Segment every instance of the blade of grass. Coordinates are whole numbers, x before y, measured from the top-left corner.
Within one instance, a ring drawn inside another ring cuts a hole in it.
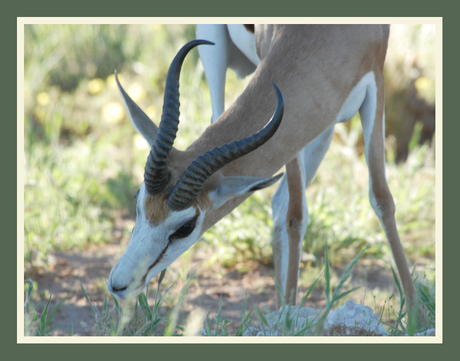
[[[93,314],[96,319],[97,319],[97,312],[95,308],[93,306],[83,286],[81,282],[80,283],[82,291],[90,306]]]
[[[311,284],[307,291],[305,295],[302,299],[299,305],[298,309],[301,309],[304,305],[306,303],[307,299],[310,295],[315,287],[320,278],[322,274],[322,272],[321,272],[314,282]]]
[[[221,293],[219,303],[219,307],[218,312],[216,316],[216,323],[215,336],[219,335],[218,334],[218,329],[221,323],[221,319],[222,301],[222,295]]]
[[[49,306],[52,296],[50,295],[44,310],[40,318],[40,327],[39,332],[40,336],[45,336],[46,332],[47,320],[47,315]]]
[[[33,291],[33,281],[31,279],[27,279],[23,282],[25,282],[29,283],[29,286],[26,293],[26,299],[24,303],[24,312],[26,312],[26,309],[30,299],[32,291]]]
[[[165,336],[174,336],[174,331],[177,327],[180,331],[182,329],[176,324],[179,314],[179,312],[183,305],[187,296],[189,287],[193,277],[189,277],[191,278],[188,278],[186,283],[179,295],[178,301],[173,309],[170,314],[168,323],[165,330]]]
[[[250,310],[250,312],[245,317],[246,308],[247,296],[246,294],[243,305],[242,318],[242,322],[239,327],[236,333],[236,336],[242,336],[247,328],[247,326],[245,329],[245,325],[250,323],[252,320],[252,318],[251,318],[248,323],[248,320],[251,315],[253,311],[254,310]]]
[[[325,250],[325,268],[324,272],[325,276],[325,295],[327,304],[331,303],[330,302],[330,269],[328,253],[328,246],[327,241],[326,239]]]
[[[261,311],[250,298],[250,302],[252,303],[253,307],[253,309],[255,309],[262,323],[262,330],[265,335],[265,327],[270,328],[269,324],[266,318]]]
[[[325,272],[326,284],[328,288],[326,291],[325,289],[327,302],[326,307],[319,318],[315,328],[315,334],[318,335],[322,332],[323,325],[333,305],[337,300],[354,291],[360,287],[357,287],[343,293],[340,293],[340,291],[343,286],[345,282],[350,276],[353,268],[356,264],[362,255],[370,246],[368,244],[347,266],[343,273],[335,290],[333,294],[331,299],[328,298],[329,286],[330,281],[328,280],[329,270],[329,264],[327,254],[327,246],[325,249],[325,258],[327,261],[325,264]]]
[[[346,281],[351,275],[352,270],[358,261],[359,259],[370,246],[368,244],[359,254],[355,256],[353,260],[348,264],[344,271],[332,296],[333,302],[332,300],[332,304],[334,302],[343,296],[338,297],[341,289]]]
[[[399,309],[396,321],[396,329],[399,325],[403,334],[404,334],[408,333],[402,322],[403,319],[406,313],[403,309],[405,303],[405,299],[400,285],[399,280],[393,268],[394,267],[391,267],[393,278],[397,287],[399,295],[399,299],[400,303],[399,305]]]
[[[68,297],[70,295],[66,295],[58,304],[53,310],[48,318],[48,325],[51,322],[54,316],[58,310],[64,302]]]
[[[360,285],[349,290],[339,294],[335,296],[334,296],[332,304],[333,303],[334,303],[348,294],[353,292],[362,287]]]

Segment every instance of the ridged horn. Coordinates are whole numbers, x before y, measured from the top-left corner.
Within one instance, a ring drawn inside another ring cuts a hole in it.
[[[180,111],[179,113],[179,80],[182,64],[189,51],[198,45],[205,44],[214,45],[214,43],[204,40],[194,40],[183,46],[176,55],[171,64],[166,79],[163,109],[160,125],[146,163],[144,175],[144,180],[148,194],[156,194],[162,191],[168,183],[169,179],[169,172],[167,166],[169,153],[172,148],[178,128]]]
[[[176,184],[168,200],[169,207],[173,210],[182,210],[191,206],[195,201],[203,185],[210,176],[225,165],[251,152],[261,146],[272,137],[278,128],[282,119],[284,110],[284,102],[282,94],[276,85],[272,83],[277,96],[277,106],[275,112],[270,120],[265,127],[258,132],[248,137],[225,144],[208,151],[196,159],[183,174]]]

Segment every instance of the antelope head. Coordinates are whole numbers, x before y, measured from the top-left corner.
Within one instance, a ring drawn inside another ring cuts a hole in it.
[[[168,266],[198,240],[205,230],[202,226],[207,214],[214,209],[218,208],[234,197],[270,186],[278,180],[281,175],[268,178],[233,176],[223,176],[219,170],[227,164],[259,147],[272,137],[281,122],[284,106],[283,98],[278,88],[273,84],[277,97],[277,107],[271,120],[262,130],[250,136],[209,150],[205,153],[191,159],[187,151],[178,151],[173,146],[179,123],[179,76],[182,64],[187,53],[194,47],[201,44],[214,44],[203,40],[195,40],[185,45],[176,55],[167,74],[162,118],[158,128],[134,102],[123,89],[115,73],[116,81],[123,98],[131,120],[135,127],[147,141],[151,148],[145,167],[144,180],[137,194],[136,223],[125,251],[111,272],[107,286],[109,291],[119,298],[140,293],[149,280]]]

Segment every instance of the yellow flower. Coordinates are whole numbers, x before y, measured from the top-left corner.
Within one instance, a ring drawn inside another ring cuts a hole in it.
[[[157,109],[154,105],[150,105],[150,106],[146,108],[145,112],[148,117],[157,125],[157,128],[159,125],[158,115],[158,111]]]
[[[418,91],[422,91],[427,89],[432,86],[432,82],[433,83],[431,79],[426,77],[419,77],[415,82],[415,86]]]
[[[139,101],[143,96],[144,95],[144,91],[141,85],[137,83],[133,83],[129,88],[127,92],[132,99],[134,100],[132,101]]]
[[[40,107],[36,107],[35,110],[35,114],[38,119],[43,123],[46,119],[47,112],[45,108]]]
[[[48,93],[46,92],[41,92],[37,94],[36,99],[37,103],[42,106],[46,106],[48,105],[50,101],[50,97]]]
[[[105,84],[103,80],[99,78],[97,78],[89,81],[88,84],[87,89],[88,87],[88,92],[93,95],[100,94],[98,93],[102,92],[105,86]]]
[[[134,143],[137,149],[140,150],[148,149],[149,147],[149,145],[145,139],[139,134],[135,134],[134,137]]]
[[[119,103],[115,102],[111,102],[104,107],[103,112],[103,116],[108,122],[112,123],[116,123],[120,122],[124,115],[124,111],[122,106]]]

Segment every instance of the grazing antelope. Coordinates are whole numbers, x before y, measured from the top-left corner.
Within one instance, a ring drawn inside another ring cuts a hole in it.
[[[120,298],[140,292],[153,276],[162,271],[198,240],[205,231],[236,207],[254,191],[274,184],[283,174],[273,175],[286,164],[286,173],[277,192],[273,195],[275,227],[272,241],[274,256],[276,280],[282,288],[286,302],[296,303],[301,247],[308,220],[305,192],[331,142],[334,124],[350,120],[359,110],[361,117],[365,143],[365,154],[369,169],[370,201],[386,233],[409,305],[413,299],[415,291],[394,218],[395,206],[385,178],[384,147],[384,101],[383,68],[389,33],[389,25],[256,25],[254,34],[245,33],[240,26],[240,33],[248,42],[235,45],[225,26],[217,26],[217,51],[213,51],[208,40],[195,40],[185,45],[174,58],[167,76],[162,117],[159,129],[132,100],[116,80],[132,121],[151,147],[144,173],[144,180],[137,194],[137,219],[127,248],[111,272],[108,284],[109,292]],[[223,105],[213,106],[213,117],[218,118],[183,152],[173,147],[179,121],[179,71],[186,55],[195,45],[203,44],[201,54],[214,100],[223,94],[225,77],[217,82],[209,74],[209,68],[218,77],[230,65],[246,74],[256,69],[246,89],[222,115]],[[206,38],[215,33],[198,26],[197,34]],[[243,52],[238,53],[238,48],[248,50],[247,55]],[[281,305],[281,298],[277,296],[277,306]],[[206,47],[210,53],[203,56]]]

